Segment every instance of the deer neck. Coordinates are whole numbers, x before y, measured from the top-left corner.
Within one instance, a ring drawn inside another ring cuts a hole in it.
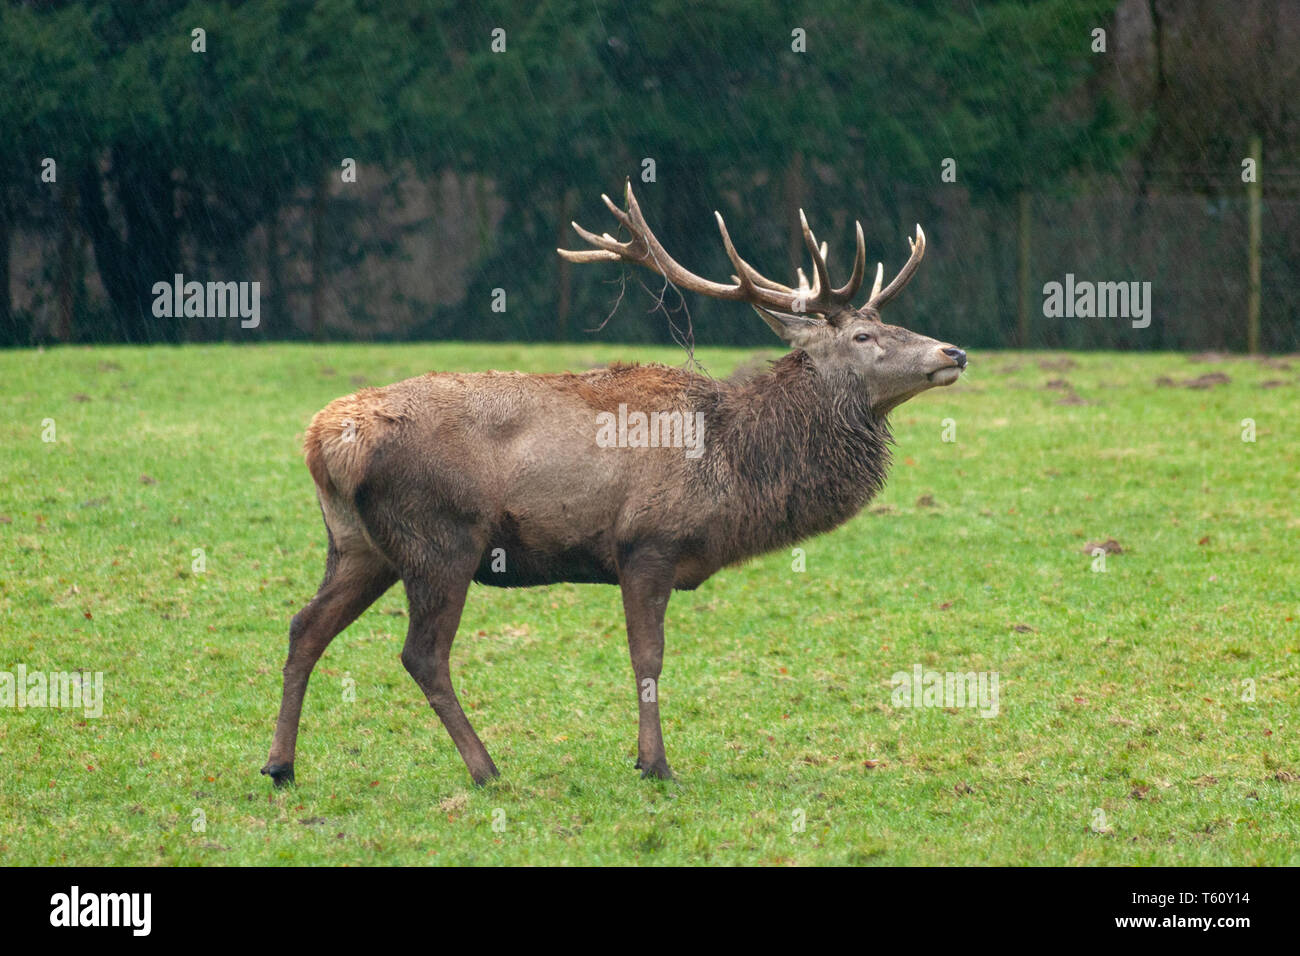
[[[734,527],[736,558],[776,548],[835,527],[858,512],[883,486],[890,458],[889,445],[892,440],[886,420],[872,413],[862,393],[847,380],[838,383],[819,372],[805,352],[793,351],[774,364],[768,373],[721,391],[712,416],[712,436],[705,439],[720,474],[726,475],[720,489],[726,501],[724,511],[737,522]]]

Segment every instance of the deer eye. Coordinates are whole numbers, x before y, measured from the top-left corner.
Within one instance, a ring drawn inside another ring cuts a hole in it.
[[[864,343],[872,341],[872,336],[866,332],[859,332],[854,337],[854,341],[860,343]]]

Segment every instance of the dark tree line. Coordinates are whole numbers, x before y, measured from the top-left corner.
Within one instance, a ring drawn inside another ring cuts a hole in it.
[[[805,208],[841,266],[847,265],[854,217],[863,218],[874,257],[897,260],[914,221],[930,223],[954,252],[921,285],[919,302],[936,310],[961,294],[960,273],[985,270],[994,277],[989,302],[958,318],[967,334],[991,344],[1050,343],[1033,324],[1040,273],[1037,230],[1044,204],[1088,196],[1101,182],[1133,196],[1125,221],[1138,237],[1153,198],[1164,192],[1239,198],[1239,164],[1253,136],[1267,158],[1296,155],[1295,17],[1283,4],[1091,0],[719,2],[632,4],[585,0],[464,4],[455,0],[193,0],[184,4],[136,0],[7,2],[0,15],[0,343],[58,340],[166,341],[215,335],[211,328],[154,316],[152,287],[180,272],[257,278],[273,316],[256,334],[269,337],[324,336],[324,299],[332,275],[402,251],[399,242],[356,239],[373,208],[339,198],[340,162],[347,157],[389,172],[394,181],[455,175],[489,192],[500,213],[481,217],[462,302],[411,303],[396,336],[576,339],[604,318],[617,298],[616,271],[571,269],[551,251],[571,242],[567,221],[606,222],[598,196],[633,176],[650,219],[680,261],[723,279],[729,271],[710,214],[720,207],[749,258],[771,273],[792,275],[803,256],[795,210]],[[34,279],[13,261],[16,235],[40,236],[39,278],[55,290],[55,321],[43,328],[11,298],[13,283]],[[764,342],[750,315],[710,302],[692,302],[690,320],[710,323],[709,341]],[[979,249],[989,262],[964,261],[954,206],[990,225]],[[665,339],[667,321],[611,324],[610,335]],[[1294,197],[1284,166],[1261,180],[1265,197]],[[1272,323],[1269,343],[1293,344],[1295,331]],[[501,313],[485,305],[503,288],[511,305]],[[632,284],[628,296],[642,307],[652,301]],[[302,293],[291,318],[286,291]],[[87,293],[92,272],[103,296]]]

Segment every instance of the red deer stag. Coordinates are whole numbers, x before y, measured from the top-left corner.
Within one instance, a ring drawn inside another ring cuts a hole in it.
[[[328,555],[321,589],[292,620],[280,711],[265,773],[278,785],[292,781],[297,731],[309,674],[331,640],[399,579],[405,584],[410,626],[400,658],[440,718],[477,784],[499,773],[463,711],[453,688],[448,661],[470,582],[507,587],[582,581],[620,585],[639,709],[638,760],[643,777],[671,778],[660,723],[657,687],[663,656],[665,611],[672,589],[694,589],[721,568],[834,528],[855,514],[883,486],[889,457],[888,412],[923,391],[955,382],[966,365],[965,352],[951,345],[880,321],[879,312],[914,276],[926,248],[919,225],[909,259],[893,281],[882,288],[880,265],[868,300],[856,309],[850,303],[864,280],[865,246],[860,223],[852,275],[844,286],[831,287],[824,255],[800,212],[814,276],[794,289],[765,278],[737,254],[720,215],[716,221],[736,275],[726,285],[690,273],[669,256],[647,225],[628,183],[625,210],[602,198],[630,237],[626,242],[573,227],[595,249],[558,252],[571,263],[623,261],[647,267],[678,288],[749,304],[792,350],[764,373],[745,382],[724,382],[666,366],[619,365],[578,374],[433,373],[335,400],[315,416],[305,435],[305,453],[328,531]]]

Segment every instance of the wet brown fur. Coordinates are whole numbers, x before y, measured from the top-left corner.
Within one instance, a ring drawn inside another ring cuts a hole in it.
[[[775,362],[770,372],[736,386],[662,366],[620,365],[581,374],[525,375],[517,373],[431,374],[337,399],[314,417],[304,439],[306,460],[335,540],[371,549],[398,568],[402,562],[374,537],[402,537],[397,527],[369,528],[384,517],[360,501],[374,501],[377,487],[434,510],[453,506],[485,542],[475,579],[487,585],[514,586],[572,581],[618,583],[619,550],[653,537],[678,560],[673,586],[692,589],[721,567],[829,529],[853,515],[884,482],[888,428],[862,402],[840,401],[801,351]],[[616,413],[620,403],[632,410],[704,412],[704,455],[692,461],[676,448],[596,448],[596,413]],[[605,494],[570,504],[580,468],[604,462]],[[505,548],[507,572],[491,572],[493,549]],[[542,422],[543,448],[527,431]],[[381,474],[372,467],[377,453],[385,463]]]

